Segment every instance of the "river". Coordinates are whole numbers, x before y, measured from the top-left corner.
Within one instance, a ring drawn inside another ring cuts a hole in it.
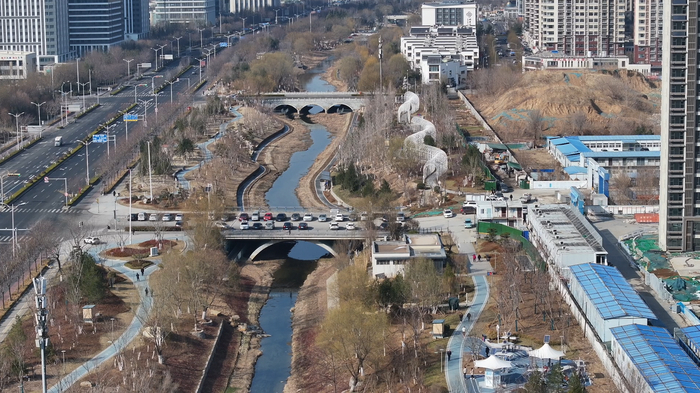
[[[317,260],[326,254],[326,251],[315,245],[305,242],[298,242],[291,249],[287,255],[284,263],[276,273],[269,299],[263,307],[259,319],[261,329],[271,336],[261,340],[261,350],[263,354],[256,362],[255,372],[250,391],[254,393],[281,393],[291,372],[292,310],[295,304],[298,291],[309,273],[315,269]],[[265,195],[266,203],[273,209],[302,209],[295,192],[301,178],[307,173],[318,155],[330,144],[332,137],[325,127],[300,118],[303,125],[309,128],[312,144],[307,151],[296,152],[291,156],[289,168],[278,177]],[[335,91],[335,87],[322,80],[322,75],[333,61],[328,59],[300,78],[306,90],[310,92],[328,92]]]

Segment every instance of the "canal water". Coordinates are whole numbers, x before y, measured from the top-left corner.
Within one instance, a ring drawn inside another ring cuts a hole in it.
[[[292,342],[292,309],[296,303],[298,291],[309,273],[316,268],[318,259],[324,256],[327,252],[314,244],[306,242],[297,242],[289,251],[282,266],[275,274],[273,285],[269,299],[262,309],[259,320],[261,329],[271,336],[261,340],[261,350],[263,354],[256,362],[255,373],[251,386],[251,393],[281,393],[291,372]],[[302,125],[309,127],[312,144],[308,150],[294,153],[291,158],[289,168],[279,176],[265,195],[265,199],[272,210],[281,209],[301,209],[300,204],[295,192],[301,178],[307,173],[318,155],[330,144],[332,137],[325,127],[311,122],[307,119],[301,118]],[[335,87],[323,81],[321,76],[333,61],[329,59],[303,76],[301,80],[307,92],[326,92],[335,91]]]

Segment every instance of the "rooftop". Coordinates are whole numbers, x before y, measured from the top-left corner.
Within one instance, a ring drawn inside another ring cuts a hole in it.
[[[612,328],[611,332],[615,340],[631,361],[637,368],[649,385],[653,392],[663,393],[700,392],[700,370],[668,332],[663,328],[633,324],[624,326]]]
[[[409,253],[409,245],[404,242],[398,241],[388,241],[384,242],[375,242],[375,252],[386,254],[390,254],[401,255]]]
[[[615,267],[589,263],[587,264],[574,265],[570,267],[572,275],[576,277],[582,288],[603,319],[612,319],[628,317],[636,318],[657,319],[651,310]]]
[[[602,246],[602,238],[592,226],[579,212],[574,210],[570,205],[564,204],[555,204],[553,205],[539,205],[530,209],[531,211],[527,219],[535,226],[542,227],[538,234],[550,243],[555,244],[568,252],[579,253],[591,252],[608,254]]]

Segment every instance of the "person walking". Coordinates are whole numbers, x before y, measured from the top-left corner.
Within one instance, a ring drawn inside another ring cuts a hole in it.
[[[473,368],[472,367],[471,374],[470,378],[473,379],[475,378],[474,373],[475,369]]]
[[[476,263],[476,258],[477,258],[476,254],[473,254],[472,258],[474,263],[475,261]]]
[[[511,203],[513,200],[513,196],[514,195],[510,194],[510,199]]]
[[[462,330],[462,334],[464,338],[466,335],[466,327],[463,326],[461,330]]]
[[[471,314],[469,313],[467,313],[467,321],[470,321],[471,317]]]
[[[146,286],[145,291],[145,295],[148,296],[149,292],[148,288]]]
[[[447,354],[447,360],[450,361],[452,352],[453,351],[449,350],[445,353]]]
[[[136,273],[136,277],[137,281],[140,281],[140,278],[139,273]]]
[[[467,376],[467,367],[465,367],[467,366],[463,367],[463,376],[466,380]]]
[[[141,275],[144,276],[145,276],[145,268],[143,267],[139,270],[141,271]]]

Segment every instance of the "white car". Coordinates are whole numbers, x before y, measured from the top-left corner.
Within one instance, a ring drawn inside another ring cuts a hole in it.
[[[347,222],[345,229],[348,230],[355,230],[356,228],[355,223],[353,222],[349,222],[348,224]]]
[[[229,226],[224,222],[220,222],[220,221],[215,223],[216,227],[220,229],[229,229]]]
[[[155,213],[151,213],[149,217],[149,221],[157,221],[158,219],[158,215]]]
[[[306,213],[303,217],[303,221],[308,222],[314,221],[313,220],[313,214],[309,213]]]
[[[253,221],[259,221],[260,219],[260,213],[256,211],[251,214],[251,216],[250,220]]]
[[[339,227],[338,223],[334,222],[331,222],[329,225],[329,229],[332,230],[338,230],[339,228]]]
[[[172,219],[172,217],[170,213],[164,213],[162,217],[162,221],[171,221]]]
[[[175,221],[183,221],[183,214],[180,213],[175,216]]]
[[[340,222],[344,221],[344,215],[341,213],[337,213],[335,217],[335,221]]]
[[[396,222],[403,223],[401,222],[405,222],[405,216],[404,212],[398,212],[396,218]]]
[[[443,214],[444,217],[447,218],[452,218],[454,215],[451,209],[444,209]]]
[[[95,237],[87,237],[82,241],[86,244],[99,244],[100,242],[99,238]]]
[[[320,214],[318,217],[318,221],[321,222],[326,222],[327,220],[327,215],[325,214]]]
[[[241,221],[240,224],[240,228],[241,230],[245,230],[249,229],[249,225],[248,221]]]

